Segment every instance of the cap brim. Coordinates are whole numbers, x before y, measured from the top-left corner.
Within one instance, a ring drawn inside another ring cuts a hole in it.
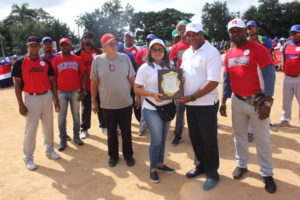
[[[37,42],[32,42],[34,41],[26,43],[27,45],[34,44],[40,44]]]
[[[101,45],[104,46],[108,43],[115,39],[116,39],[116,37],[112,37],[114,38],[111,38],[103,44]]]

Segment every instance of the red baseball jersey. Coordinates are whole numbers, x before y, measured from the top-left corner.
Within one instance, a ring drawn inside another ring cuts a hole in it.
[[[86,83],[86,90],[89,91],[91,90],[91,83],[90,76],[92,63],[95,56],[100,54],[100,50],[93,49],[92,51],[88,52],[81,50],[75,53],[76,55],[80,57],[85,65],[86,69],[87,78]]]
[[[70,56],[66,57],[61,54],[55,58],[53,62],[53,66],[54,70],[57,75],[57,86],[59,91],[71,91],[78,90],[82,89],[81,73],[85,71],[86,71],[85,65],[84,64],[81,58],[75,55],[71,54]]]
[[[174,45],[171,50],[169,56],[170,61],[173,61],[173,63],[175,58],[179,59],[176,61],[178,62],[177,66],[180,68],[182,62],[182,58],[183,54],[186,50],[187,49],[191,46],[190,45],[189,43],[185,43],[181,41],[180,41]]]
[[[260,82],[258,69],[261,69],[271,64],[272,64],[272,58],[267,48],[256,42],[252,41],[248,41],[243,47],[236,47],[232,48],[226,53],[225,58],[225,72],[229,73],[230,76],[231,88],[234,93],[241,96],[250,96],[255,94],[261,91],[262,89]]]
[[[49,76],[53,76],[56,74],[55,73],[50,63],[41,58],[36,59],[38,60],[33,60],[28,57],[24,57],[22,58],[17,60],[15,63],[13,67],[12,76],[22,78],[23,84],[24,84],[23,91],[30,93],[41,93],[46,91],[50,89],[51,87]]]
[[[137,46],[133,45],[135,46],[128,48],[124,47],[124,51],[131,53],[134,57],[135,57],[139,50],[140,50]]]
[[[141,65],[145,63],[147,58],[148,52],[149,52],[148,48],[144,48],[140,50],[139,50],[135,57],[135,60],[134,60],[136,64]]]
[[[289,41],[285,48],[284,53],[285,62],[284,65],[284,73],[288,75],[300,75],[300,42],[297,44],[292,43],[294,42]]]

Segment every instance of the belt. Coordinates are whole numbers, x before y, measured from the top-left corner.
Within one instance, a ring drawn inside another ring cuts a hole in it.
[[[245,97],[241,96],[240,96],[236,94],[234,94],[238,99],[243,101],[247,102],[247,103],[252,105],[256,99],[257,98],[265,95],[261,92],[258,93],[250,96]]]
[[[37,96],[46,94],[48,91],[47,89],[46,91],[39,93],[27,93],[30,95]]]
[[[293,78],[296,78],[300,76],[298,75],[289,75],[287,74],[285,75]]]

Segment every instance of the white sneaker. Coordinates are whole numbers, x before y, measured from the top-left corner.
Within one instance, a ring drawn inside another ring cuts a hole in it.
[[[54,151],[50,152],[52,153],[47,153],[47,156],[49,159],[56,160],[61,158],[59,154]]]
[[[107,135],[108,131],[108,129],[106,128],[102,128],[102,133],[105,135]]]
[[[280,122],[274,124],[274,126],[279,127],[285,127],[290,126],[289,121],[285,120],[281,120]]]
[[[87,131],[81,131],[80,137],[83,139],[85,139],[89,136],[88,135]]]
[[[278,132],[278,128],[274,125],[271,125],[271,123],[269,129],[274,132]]]
[[[30,160],[26,162],[26,168],[30,170],[35,170],[37,167],[35,163],[31,160]]]

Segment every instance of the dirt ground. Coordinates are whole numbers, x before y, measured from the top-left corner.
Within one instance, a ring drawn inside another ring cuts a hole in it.
[[[7,200],[13,199],[48,200],[52,199],[59,200],[67,199],[74,200],[94,200],[98,199],[113,200],[158,200],[162,199],[171,200],[241,200],[300,200],[300,130],[298,116],[299,107],[295,99],[293,103],[293,114],[291,122],[292,126],[287,128],[282,128],[277,132],[271,132],[275,178],[278,188],[276,194],[269,194],[263,189],[264,185],[259,174],[259,168],[256,157],[255,143],[249,143],[250,158],[248,167],[249,171],[242,180],[234,180],[231,174],[235,166],[230,110],[227,118],[219,117],[220,127],[218,131],[220,158],[220,181],[213,191],[203,191],[202,185],[205,180],[205,176],[200,176],[194,179],[187,179],[184,174],[193,167],[193,155],[186,124],[183,133],[184,142],[175,147],[170,144],[173,138],[174,120],[167,138],[166,164],[176,169],[176,174],[159,173],[161,180],[159,184],[151,183],[149,179],[149,166],[148,149],[150,137],[148,132],[145,136],[137,136],[139,125],[133,116],[132,130],[134,155],[137,164],[131,168],[127,166],[122,157],[116,167],[110,169],[107,164],[108,160],[106,138],[99,128],[96,116],[93,113],[89,139],[84,140],[86,145],[79,147],[68,141],[68,148],[60,154],[62,159],[56,161],[48,160],[44,155],[43,137],[40,124],[38,131],[35,158],[38,169],[34,171],[27,170],[24,165],[22,148],[25,120],[18,112],[18,108],[13,88],[0,90],[0,125],[1,129],[0,146],[0,199]],[[282,72],[277,72],[275,100],[271,116],[271,121],[276,122],[280,119],[282,103],[282,88],[283,76]],[[55,149],[59,143],[57,123],[57,115],[55,112],[55,121],[54,125],[55,131]],[[71,136],[72,121],[69,112],[67,128]]]

